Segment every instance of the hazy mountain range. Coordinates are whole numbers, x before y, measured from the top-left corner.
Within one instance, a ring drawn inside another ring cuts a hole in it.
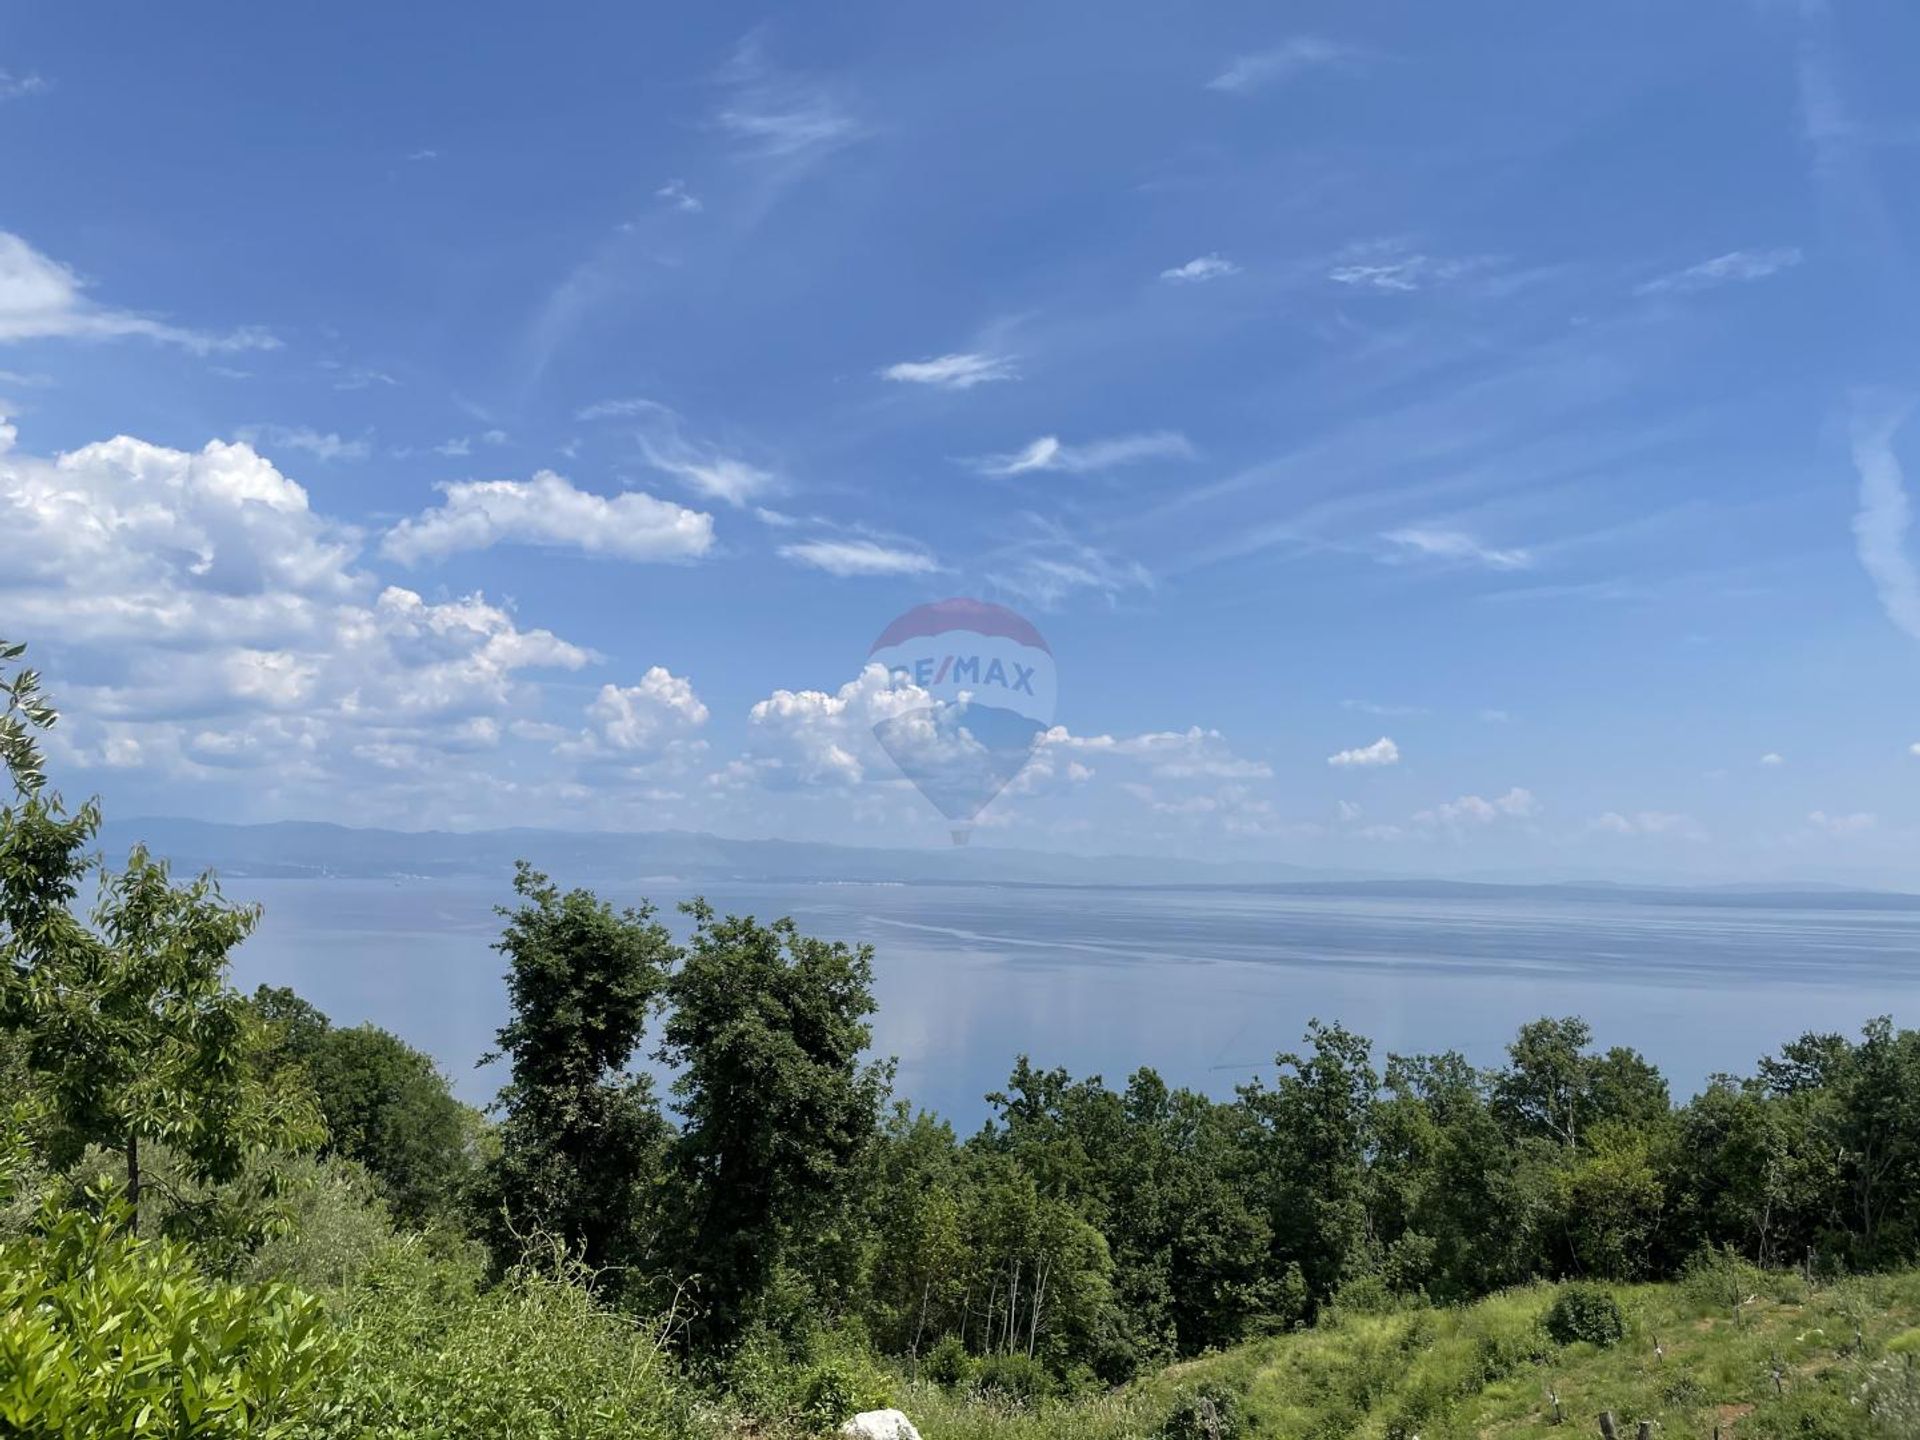
[[[900,849],[775,840],[741,840],[688,831],[594,832],[519,827],[469,832],[389,830],[300,821],[242,824],[150,817],[107,823],[100,842],[109,857],[119,857],[138,841],[185,873],[211,869],[233,878],[441,880],[503,878],[521,857],[569,882],[614,885],[666,879],[870,883],[1272,887],[1308,893],[1362,893],[1413,898],[1476,895],[1489,899],[1551,893],[1754,906],[1790,899],[1796,906],[1920,906],[1920,896],[1805,879],[1736,884],[1675,884],[1647,877],[1477,874],[1444,878],[1314,869],[1267,861],[1228,862],[1117,855],[1093,856],[986,846]]]

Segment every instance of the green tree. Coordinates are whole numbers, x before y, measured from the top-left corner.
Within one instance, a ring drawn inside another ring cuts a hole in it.
[[[683,907],[695,923],[686,958],[668,984],[670,1007],[659,1055],[678,1072],[673,1091],[684,1123],[673,1150],[679,1255],[705,1314],[701,1338],[722,1346],[735,1340],[780,1265],[806,1270],[857,1205],[851,1183],[872,1140],[890,1077],[889,1066],[862,1063],[873,1009],[871,951],[802,936],[789,918],[762,926],[749,917],[719,919],[703,901]]]
[[[211,875],[177,887],[163,864],[136,847],[123,871],[109,873],[87,852],[101,817],[91,802],[68,818],[57,796],[48,796],[35,732],[55,721],[31,671],[21,671],[1,687],[8,697],[0,738],[15,792],[13,802],[0,810],[0,1024],[23,1036],[26,1065],[52,1111],[56,1161],[67,1162],[94,1143],[123,1153],[130,1205],[140,1215],[143,1142],[163,1143],[195,1179],[232,1179],[249,1154],[272,1145],[299,1145],[319,1138],[307,1095],[272,1092],[254,1082],[247,1059],[255,1038],[244,1002],[227,982],[230,952],[252,931],[258,911],[225,903]],[[74,909],[90,880],[99,894],[89,924]],[[19,646],[0,647],[0,659],[18,659]]]
[[[585,889],[563,892],[523,861],[513,881],[520,905],[499,911],[507,923],[497,948],[508,957],[509,1023],[498,1032],[500,1051],[510,1062],[510,1078],[498,1101],[506,1116],[498,1135],[500,1147],[481,1193],[488,1204],[487,1231],[497,1262],[512,1264],[525,1240],[539,1233],[563,1240],[594,1268],[644,1266],[652,1230],[652,1193],[668,1131],[647,1077],[627,1071],[678,951],[648,905],[617,912]]]
[[[359,1162],[380,1181],[396,1217],[411,1224],[452,1213],[462,1198],[471,1165],[469,1112],[454,1096],[432,1059],[387,1031],[370,1025],[334,1028],[326,1016],[289,989],[260,986],[250,1003],[274,1037],[262,1068],[296,1067],[313,1091],[328,1131],[324,1151]]]

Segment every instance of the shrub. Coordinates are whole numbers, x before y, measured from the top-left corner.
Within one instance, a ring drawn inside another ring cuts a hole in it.
[[[854,1378],[845,1366],[830,1362],[813,1367],[808,1371],[801,1387],[799,1419],[806,1428],[817,1433],[831,1432],[858,1411]]]
[[[942,1338],[928,1353],[922,1367],[922,1373],[931,1381],[950,1391],[959,1388],[971,1378],[974,1368],[973,1360],[958,1337],[950,1334]]]
[[[1203,1386],[1179,1395],[1159,1432],[1163,1440],[1236,1440],[1245,1430],[1244,1414],[1237,1394],[1223,1387]]]
[[[48,1206],[37,1233],[0,1245],[0,1427],[7,1435],[66,1440],[120,1440],[124,1437],[222,1437],[322,1433],[341,1416],[336,1382],[347,1362],[346,1345],[327,1322],[319,1302],[284,1284],[247,1285],[206,1278],[197,1270],[187,1249],[175,1240],[140,1240],[125,1229],[130,1212],[119,1197],[93,1193],[89,1208]]]
[[[1620,1308],[1611,1293],[1600,1287],[1586,1284],[1574,1284],[1565,1287],[1555,1299],[1546,1317],[1546,1330],[1555,1342],[1562,1345],[1584,1342],[1603,1347],[1618,1343],[1625,1335],[1625,1326]]]
[[[1045,1368],[1035,1359],[1022,1354],[1000,1354],[984,1357],[977,1363],[975,1384],[977,1391],[984,1396],[995,1397],[1020,1405],[1031,1405],[1049,1396],[1053,1390],[1052,1380]]]

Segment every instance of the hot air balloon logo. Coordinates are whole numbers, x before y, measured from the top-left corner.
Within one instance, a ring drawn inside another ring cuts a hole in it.
[[[868,663],[884,666],[893,692],[905,702],[872,726],[877,740],[908,778],[952,824],[955,845],[966,843],[976,816],[1027,766],[1053,719],[1056,697],[1055,663],[1045,640],[1028,620],[1003,605],[957,597],[919,606],[892,620],[871,647]]]

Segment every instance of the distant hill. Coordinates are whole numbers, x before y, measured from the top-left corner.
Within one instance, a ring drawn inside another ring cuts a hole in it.
[[[977,845],[919,850],[875,848],[774,840],[741,840],[688,831],[590,832],[516,827],[472,832],[403,831],[295,821],[248,825],[149,816],[106,824],[101,842],[109,855],[122,854],[137,841],[183,870],[213,869],[234,877],[315,878],[433,878],[500,877],[521,857],[570,880],[604,882],[664,875],[696,879],[950,883],[1001,882],[1047,884],[1253,884],[1341,879],[1344,875],[1267,862],[1221,863],[1127,856],[1083,856]]]
[[[1291,894],[1421,900],[1590,900],[1597,903],[1716,905],[1743,909],[1789,906],[1797,909],[1920,908],[1920,895],[1806,882],[1689,886],[1592,880],[1450,879],[1315,869],[1265,861],[1221,861],[1118,855],[1092,856],[986,846],[895,849],[775,840],[741,840],[692,831],[599,832],[517,827],[473,832],[405,831],[300,821],[245,825],[162,817],[107,822],[101,841],[108,856],[122,856],[138,841],[185,873],[211,869],[232,878],[500,879],[523,857],[571,883],[611,885],[647,880],[965,884],[1155,888],[1255,888]]]

